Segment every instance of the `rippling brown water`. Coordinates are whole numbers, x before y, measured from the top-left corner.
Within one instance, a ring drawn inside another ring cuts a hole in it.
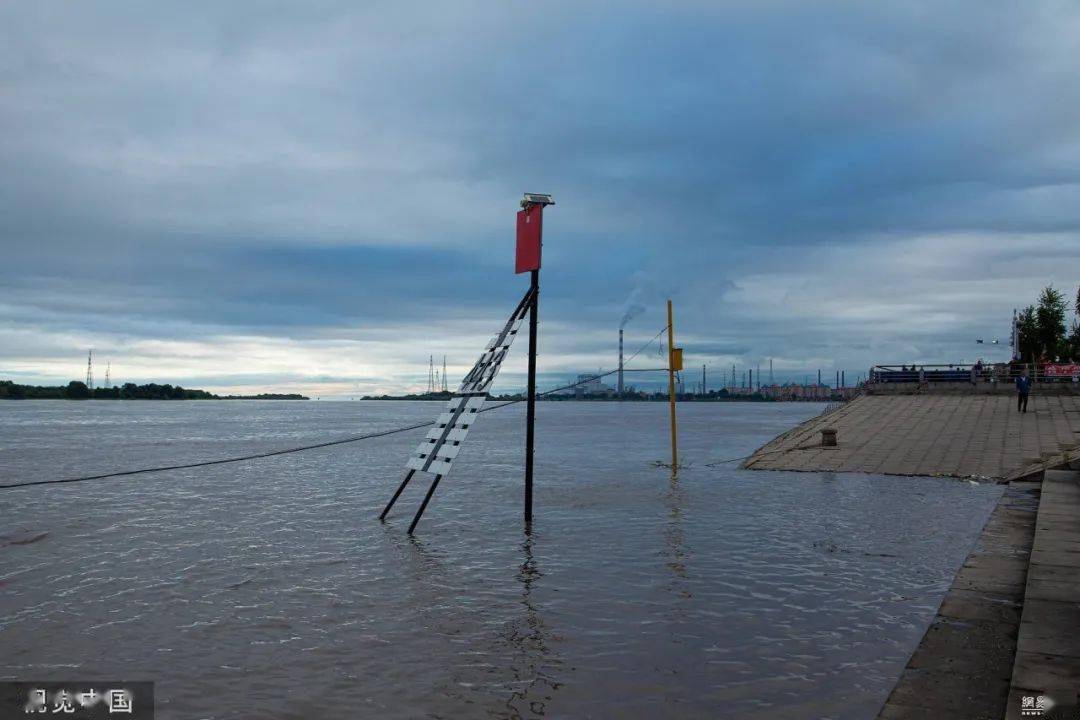
[[[821,408],[806,404],[685,404],[680,411],[684,458],[693,464],[674,482],[651,461],[666,457],[666,408],[663,404],[541,403],[538,412],[537,518],[530,538],[521,527],[522,406],[487,413],[471,435],[459,464],[441,486],[413,541],[404,532],[424,488],[411,488],[386,526],[376,520],[421,432],[241,464],[0,493],[0,675],[9,679],[125,678],[155,680],[160,718],[672,717],[873,718],[998,497],[999,488],[931,478],[753,472],[703,467],[710,460],[744,454]],[[174,402],[39,402],[0,403],[0,475],[5,481],[66,476],[301,444],[435,417],[439,403]]]

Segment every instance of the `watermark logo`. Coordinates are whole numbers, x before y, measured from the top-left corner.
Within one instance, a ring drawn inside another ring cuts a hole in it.
[[[1027,695],[1021,696],[1021,708],[1020,713],[1022,717],[1040,717],[1045,715],[1052,705],[1046,696],[1042,695],[1035,696]]]
[[[152,682],[58,682],[0,682],[0,720],[53,716],[91,720],[109,718],[124,718],[128,720],[154,720],[154,691]]]

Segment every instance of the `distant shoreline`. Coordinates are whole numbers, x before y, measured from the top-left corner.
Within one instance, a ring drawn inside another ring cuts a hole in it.
[[[202,390],[185,388],[168,384],[151,384],[138,385],[131,383],[105,388],[91,388],[81,381],[71,381],[67,386],[42,386],[22,385],[9,381],[0,381],[0,400],[173,400],[310,400],[304,395],[292,393],[264,393],[253,395],[231,395],[221,396]]]
[[[761,403],[784,402],[811,402],[826,403],[839,398],[796,397],[774,398],[765,396],[761,394],[731,395],[710,392],[707,396],[686,393],[677,396],[678,402],[742,402]],[[583,401],[602,402],[669,402],[667,393],[657,393],[646,395],[639,393],[621,398],[615,395],[599,394],[578,396],[574,395],[537,395],[537,401],[550,402],[579,402]],[[453,397],[451,392],[402,395],[363,396],[359,400],[366,401],[446,401]],[[523,401],[527,398],[522,394],[491,395],[487,400],[494,401]]]

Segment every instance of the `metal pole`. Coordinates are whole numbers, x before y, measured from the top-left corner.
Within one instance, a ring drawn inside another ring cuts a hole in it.
[[[538,278],[538,270],[531,270],[531,285],[533,293],[530,310],[527,405],[526,451],[525,466],[525,497],[524,518],[527,526],[532,522],[533,497],[533,468],[534,446],[535,405],[536,397],[536,355],[539,287]]]
[[[384,521],[386,516],[389,512],[407,485],[414,474],[415,470],[410,469],[392,497],[382,512],[379,517],[380,521]]]
[[[413,519],[408,529],[408,534],[412,535],[416,526],[418,523],[435,491],[435,490],[441,479],[442,475],[435,475],[435,477],[425,496],[423,501]]]
[[[673,323],[673,314],[672,303],[670,298],[667,302],[668,332],[668,359],[669,381],[670,424],[671,436],[671,449],[672,459],[671,464],[673,474],[677,472],[678,465],[675,385]]]

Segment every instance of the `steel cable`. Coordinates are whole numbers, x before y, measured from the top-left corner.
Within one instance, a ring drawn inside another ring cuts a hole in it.
[[[392,435],[431,426],[432,420],[407,426],[308,445],[235,457],[174,465],[160,466],[86,476],[68,478],[0,484],[0,489],[10,489],[35,486],[72,483],[111,478],[232,463],[294,453]],[[595,375],[561,387],[537,394],[541,397],[573,388],[613,374],[620,370],[616,369],[611,371]],[[487,412],[526,401],[526,397],[483,408],[479,412]],[[656,340],[666,327],[630,357],[631,360]],[[628,369],[623,367],[624,372],[655,372],[666,368]]]

